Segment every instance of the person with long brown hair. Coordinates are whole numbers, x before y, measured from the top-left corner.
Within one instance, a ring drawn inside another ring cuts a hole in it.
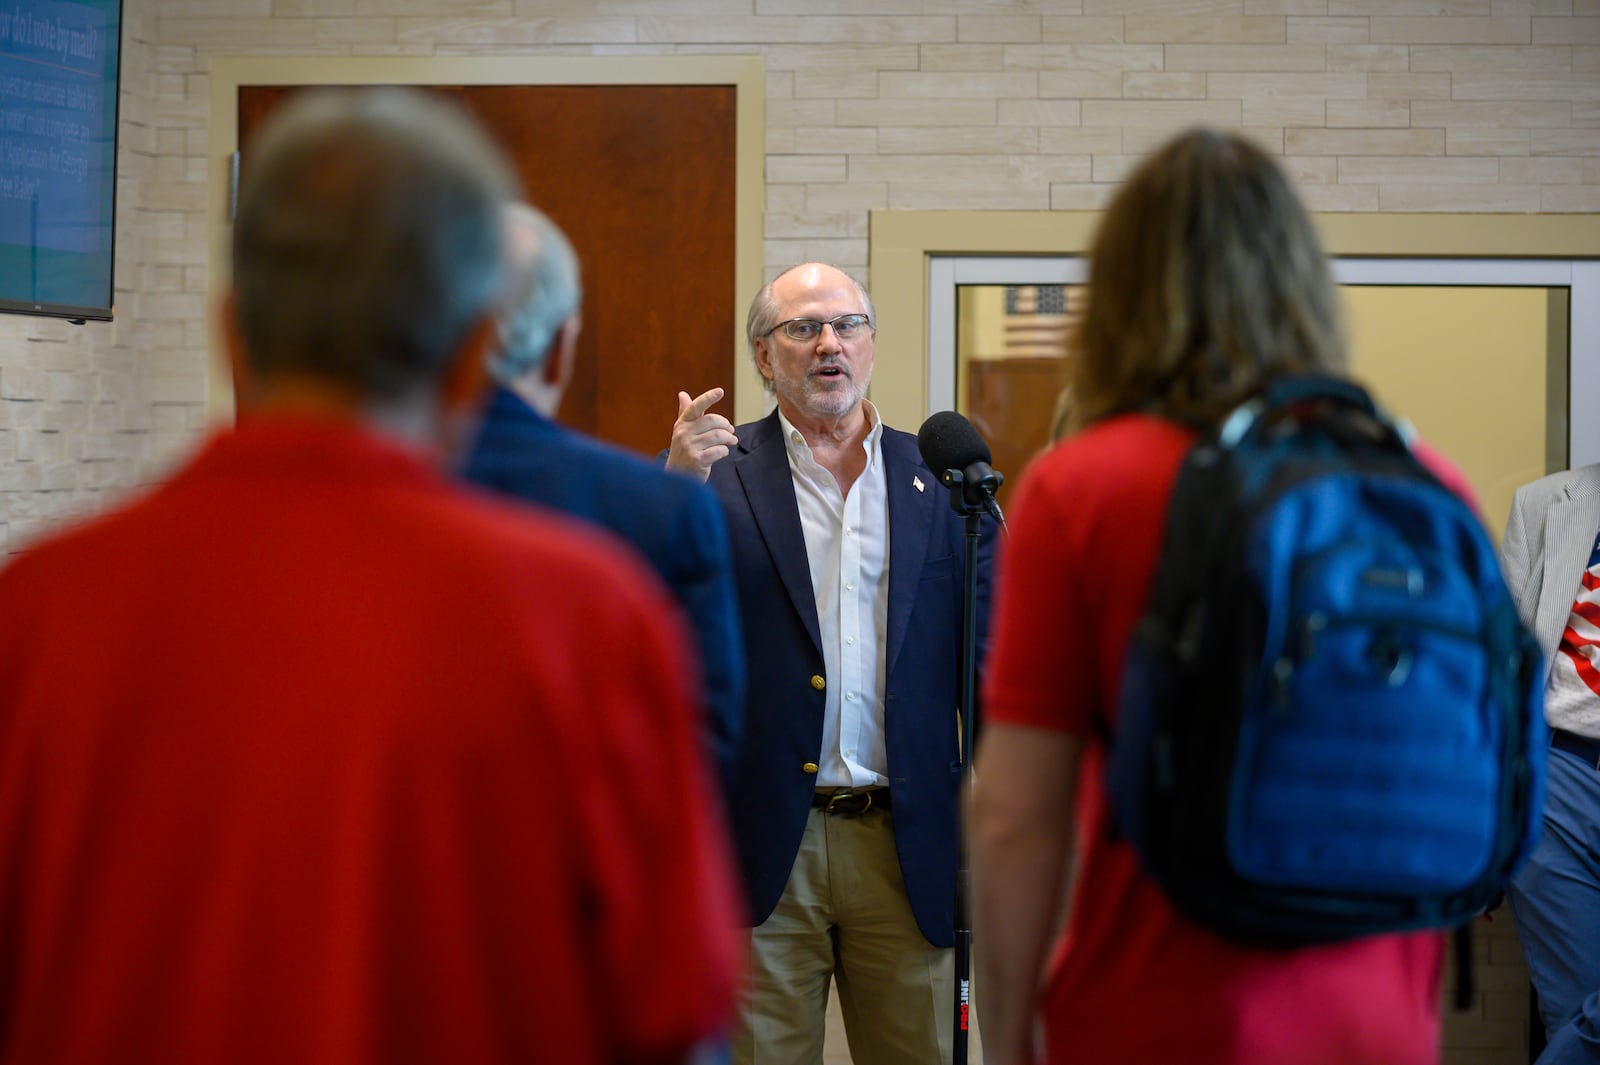
[[[1279,165],[1245,136],[1196,128],[1171,139],[1136,169],[1111,203],[1092,248],[1088,306],[1072,344],[1069,435],[1031,467],[1014,506],[1003,556],[970,815],[979,1001],[987,1065],[1110,1061],[1303,1065],[1416,1065],[1437,1060],[1443,943],[1436,933],[1376,937],[1288,951],[1238,945],[1180,916],[1112,827],[1102,776],[1129,637],[1149,598],[1174,479],[1193,440],[1279,373],[1342,373],[1346,356],[1335,285],[1311,220]],[[1460,478],[1431,457],[1428,463],[1461,492]]]

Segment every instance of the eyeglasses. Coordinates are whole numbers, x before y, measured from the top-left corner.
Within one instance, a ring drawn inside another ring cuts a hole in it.
[[[831,326],[836,336],[842,340],[852,338],[864,329],[871,332],[872,324],[867,315],[859,313],[842,315],[826,322],[807,318],[797,318],[778,323],[762,335],[769,335],[780,327],[790,339],[805,341],[817,339],[821,334],[824,326]]]

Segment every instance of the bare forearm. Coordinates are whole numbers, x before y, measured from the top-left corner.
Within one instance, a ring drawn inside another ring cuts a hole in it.
[[[1072,839],[1071,795],[1077,760],[1077,743],[1067,737],[997,726],[980,748],[969,821],[974,888],[974,953],[978,968],[977,991],[986,1061],[990,1065],[1031,1065],[1032,1031],[1043,969],[1056,926]]]
[[[1062,840],[1036,834],[1023,838],[974,838],[974,938],[978,977],[977,989],[986,1060],[989,1065],[1029,1065],[1032,1060],[1032,1031],[1043,970],[1059,904],[1065,858]]]

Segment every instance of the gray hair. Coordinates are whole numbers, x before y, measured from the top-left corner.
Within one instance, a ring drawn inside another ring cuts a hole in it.
[[[475,325],[499,309],[504,283],[502,208],[515,186],[504,156],[465,112],[439,98],[412,89],[310,90],[284,103],[249,147],[233,240],[233,288],[238,321],[252,368],[261,374],[298,373],[342,383],[378,406],[408,400],[433,388]]]
[[[812,264],[808,262],[794,265],[784,270],[761,288],[753,299],[748,313],[746,330],[750,356],[754,362],[756,341],[771,332],[778,323],[778,309],[773,293],[774,284],[789,273]],[[874,305],[869,294],[863,285],[851,275],[841,270],[849,280],[861,301],[864,310],[873,327],[878,324]],[[775,387],[772,381],[759,373],[759,364],[757,373],[762,379],[766,392],[772,393]]]
[[[507,206],[505,216],[508,226],[521,230],[528,239],[508,242],[511,274],[507,310],[500,324],[499,347],[489,366],[494,377],[503,384],[512,383],[543,364],[560,329],[581,306],[582,292],[578,259],[567,237],[547,216],[530,205],[519,203]]]

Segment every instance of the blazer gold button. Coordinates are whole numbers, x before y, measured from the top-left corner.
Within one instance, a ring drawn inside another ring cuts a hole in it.
[[[807,762],[803,764],[802,769],[804,773],[814,775],[818,773],[819,767],[817,763],[811,762]]]
[[[824,689],[826,683],[824,678],[820,675],[812,675],[810,683],[813,688],[820,691]]]

